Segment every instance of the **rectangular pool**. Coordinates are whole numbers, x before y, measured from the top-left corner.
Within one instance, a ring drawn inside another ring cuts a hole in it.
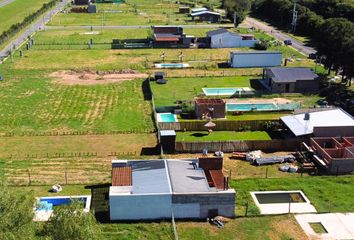
[[[311,213],[316,212],[316,210],[309,200],[302,191],[296,190],[291,191],[267,191],[251,192],[251,195],[255,203],[259,209],[262,214],[275,214],[296,213]]]
[[[169,113],[157,113],[157,121],[160,122],[178,122],[177,116],[175,114]]]
[[[276,104],[270,103],[252,104],[243,104],[233,103],[229,103],[227,104],[226,105],[226,111],[230,112],[231,111],[274,111],[279,110],[279,109]]]
[[[156,69],[157,68],[168,68],[166,69],[171,68],[188,68],[189,66],[189,64],[185,63],[163,63],[159,64],[156,64],[154,65]]]
[[[36,203],[34,209],[35,214],[34,221],[48,221],[53,212],[54,208],[58,206],[65,205],[72,203],[72,201],[76,200],[82,202],[82,205],[84,209],[84,212],[89,212],[91,203],[91,196],[87,195],[81,195],[79,196],[67,196],[47,197],[43,197],[37,198]]]
[[[246,88],[202,88],[203,91],[206,96],[230,96],[237,95],[241,96],[245,94],[246,93],[252,93],[252,91],[250,88],[244,87]]]

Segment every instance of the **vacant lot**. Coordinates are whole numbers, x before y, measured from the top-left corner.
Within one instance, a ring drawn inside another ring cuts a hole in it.
[[[4,31],[8,29],[14,24],[21,22],[25,19],[24,18],[33,13],[41,8],[44,3],[47,3],[51,0],[15,0],[15,1],[7,5],[0,8],[0,34]]]
[[[222,131],[214,131],[210,134],[209,135],[207,131],[203,132],[177,132],[176,142],[177,141],[193,142],[206,141],[228,141],[249,140],[270,140],[271,138],[268,134],[267,132],[261,131],[244,132]]]

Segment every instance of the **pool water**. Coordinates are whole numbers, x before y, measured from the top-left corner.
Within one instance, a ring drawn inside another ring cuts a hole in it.
[[[177,122],[176,116],[174,114],[170,113],[159,113],[158,116],[158,121],[161,122]]]
[[[48,211],[49,210],[53,210],[54,207],[62,205],[66,205],[71,203],[73,199],[69,198],[41,198],[38,205],[37,210],[44,210]],[[85,205],[87,199],[85,198],[76,198],[74,199],[81,202]]]
[[[226,110],[229,111],[272,111],[279,110],[279,108],[277,106],[277,105],[270,103],[269,105],[268,103],[262,104],[234,104],[230,103],[232,104],[226,104]]]
[[[298,192],[287,192],[285,193],[256,193],[255,195],[257,199],[260,204],[272,204],[285,203],[289,203],[289,199],[291,202],[292,203],[302,203],[306,202],[302,195]]]
[[[243,89],[241,88],[203,88],[203,91],[207,96],[216,95],[230,96],[234,95],[243,91]]]
[[[185,63],[162,63],[160,64],[155,64],[155,68],[185,68],[189,67],[189,64]]]

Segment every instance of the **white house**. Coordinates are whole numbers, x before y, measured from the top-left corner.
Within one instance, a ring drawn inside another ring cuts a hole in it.
[[[266,51],[254,51],[236,52],[236,51],[230,53],[230,67],[237,68],[252,68],[267,67],[271,67],[280,66],[282,62],[282,53],[280,52]]]
[[[226,48],[245,47],[253,47],[258,41],[253,36],[247,35],[247,37],[234,33],[230,32],[223,28],[219,29],[210,31],[207,32],[207,37],[210,48]]]
[[[202,218],[213,217],[217,215],[228,217],[234,217],[235,205],[235,189],[228,189],[228,180],[224,176],[222,172],[222,159],[212,158],[207,161],[202,159],[196,160],[189,159],[161,160],[135,160],[131,161],[117,160],[112,162],[112,185],[109,192],[110,220],[142,220],[165,219],[171,219],[172,215],[177,219],[194,218],[198,219]],[[214,162],[221,169],[209,168],[209,163],[216,159],[221,162]]]

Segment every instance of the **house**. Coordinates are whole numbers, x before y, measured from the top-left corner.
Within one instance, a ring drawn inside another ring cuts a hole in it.
[[[74,0],[74,5],[89,5],[91,2],[91,0]]]
[[[344,173],[349,173],[354,172],[354,137],[324,137],[320,138],[311,138],[310,143],[310,150],[313,154],[312,155],[312,160],[321,170],[321,168],[333,174]]]
[[[337,109],[333,109],[315,112],[311,112],[299,114],[290,115],[286,116],[280,118],[282,123],[286,126],[293,135],[297,137],[306,137],[310,136],[321,137],[337,137],[354,136],[354,118],[350,114],[339,108],[335,108]]]
[[[318,92],[319,88],[319,76],[312,71],[311,69],[307,68],[298,67],[290,68],[282,68],[276,67],[274,68],[267,68],[263,70],[263,85],[269,90],[273,93],[297,93],[314,92]]]
[[[191,11],[193,13],[201,12],[208,11],[208,9],[204,7],[200,7],[202,8],[192,8]]]
[[[202,21],[203,21],[207,22],[216,23],[221,21],[221,14],[216,12],[206,11],[201,11],[197,12],[191,13],[192,21],[197,21],[195,20]]]
[[[207,32],[207,41],[211,49],[212,48],[224,48],[245,47],[252,47],[258,42],[255,38],[248,34],[245,38],[241,35],[234,33],[230,32],[226,29],[222,28],[219,29],[210,31]]]
[[[109,199],[110,219],[118,221],[135,220],[146,220],[169,219],[173,216],[177,219],[204,219],[219,215],[227,217],[234,217],[235,205],[235,190],[228,188],[228,178],[223,175],[222,168],[222,158],[200,158],[198,159],[150,160],[118,160],[112,161],[112,185],[109,190]]]
[[[226,105],[223,99],[213,99],[209,98],[207,99],[196,99],[194,103],[196,116],[198,119],[202,119],[207,117],[216,118],[225,118],[226,111],[225,109]]]
[[[281,52],[273,51],[254,51],[236,52],[236,51],[230,53],[230,67],[237,68],[246,68],[267,67],[271,67],[280,66],[282,62],[282,54]]]
[[[182,27],[174,26],[154,26],[152,27],[153,31],[153,43],[154,47],[165,47],[174,46],[185,47],[189,47],[191,43],[193,40],[192,38],[188,37],[183,33],[183,29]]]

